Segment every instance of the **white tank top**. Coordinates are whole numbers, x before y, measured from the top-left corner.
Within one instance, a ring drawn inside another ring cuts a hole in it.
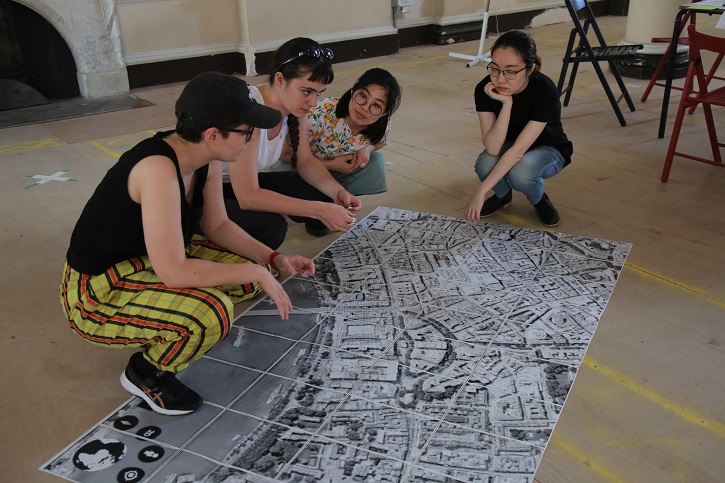
[[[287,115],[282,119],[282,126],[280,131],[276,137],[271,140],[268,139],[268,129],[255,128],[259,133],[259,137],[257,157],[257,166],[258,172],[262,172],[278,161],[280,157],[285,139],[288,131],[287,120]],[[249,86],[249,90],[254,96],[258,103],[264,105],[264,100],[262,95],[257,86]]]
[[[287,120],[287,115],[282,119],[282,128],[276,137],[268,141],[268,129],[255,128],[256,134],[259,138],[258,147],[256,158],[257,169],[258,173],[264,171],[279,160],[285,139],[288,131]],[[264,105],[264,100],[262,95],[257,86],[248,86],[251,93],[260,104]],[[230,183],[230,179],[227,163],[222,163],[223,179],[223,183]]]

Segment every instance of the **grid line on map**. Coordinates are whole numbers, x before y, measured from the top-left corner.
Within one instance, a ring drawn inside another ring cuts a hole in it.
[[[201,409],[183,418],[164,418],[132,399],[43,466],[45,470],[73,481],[91,481],[107,473],[112,479],[123,466],[143,472],[147,481],[271,482],[276,481],[354,481],[367,478],[391,481],[531,481],[631,247],[625,243],[487,223],[470,223],[457,218],[379,207],[315,257],[317,273],[313,278],[291,277],[282,282],[294,305],[289,321],[280,321],[275,307],[265,296],[236,318],[230,335],[180,376],[208,399]],[[117,440],[126,447],[118,462],[94,472],[80,471],[72,461],[90,442]],[[140,462],[137,448],[153,444],[168,449],[164,457],[153,463]],[[137,432],[151,428],[153,437],[140,439]],[[121,421],[130,427],[119,432]]]

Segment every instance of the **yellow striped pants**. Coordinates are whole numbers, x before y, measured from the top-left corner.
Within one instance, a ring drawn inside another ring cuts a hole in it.
[[[122,261],[98,276],[82,274],[65,265],[64,274],[60,289],[60,300],[72,329],[83,338],[91,342],[116,348],[143,347],[145,358],[162,370],[173,372],[183,371],[191,362],[200,358],[229,333],[233,319],[234,304],[256,296],[261,290],[258,284],[250,284],[204,288],[179,289],[166,287],[153,271],[148,256]],[[257,263],[220,248],[200,236],[195,236],[186,250],[187,256],[223,263]]]

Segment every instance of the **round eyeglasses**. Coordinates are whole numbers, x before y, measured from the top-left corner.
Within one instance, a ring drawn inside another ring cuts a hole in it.
[[[355,93],[353,97],[356,103],[361,106],[365,106],[369,101],[369,97],[364,91],[360,90]],[[368,106],[368,110],[372,116],[378,117],[383,114],[384,107],[379,104],[375,102],[371,102]]]
[[[330,60],[334,58],[334,52],[329,48],[324,48],[320,47],[312,46],[300,52],[286,60],[280,64],[280,68],[284,65],[301,57],[306,56],[317,58],[323,57],[326,59]]]
[[[247,130],[235,129],[228,128],[223,131],[237,133],[245,135],[245,141],[248,142],[251,140],[254,132],[254,128],[252,125],[251,129]]]
[[[517,71],[509,70],[502,70],[492,66],[489,63],[486,67],[491,77],[498,77],[503,74],[504,78],[508,80],[513,80],[516,78],[517,74],[527,69],[530,66],[526,66],[521,69]]]

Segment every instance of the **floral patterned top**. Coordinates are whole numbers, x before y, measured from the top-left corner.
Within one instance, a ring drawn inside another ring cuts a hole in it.
[[[308,113],[308,135],[312,152],[316,156],[325,159],[331,159],[339,155],[352,154],[364,147],[370,145],[370,140],[363,134],[353,134],[350,127],[344,118],[338,118],[335,113],[339,99],[335,97],[319,99],[317,106]],[[391,124],[389,118],[386,131],[381,143],[386,145]]]

